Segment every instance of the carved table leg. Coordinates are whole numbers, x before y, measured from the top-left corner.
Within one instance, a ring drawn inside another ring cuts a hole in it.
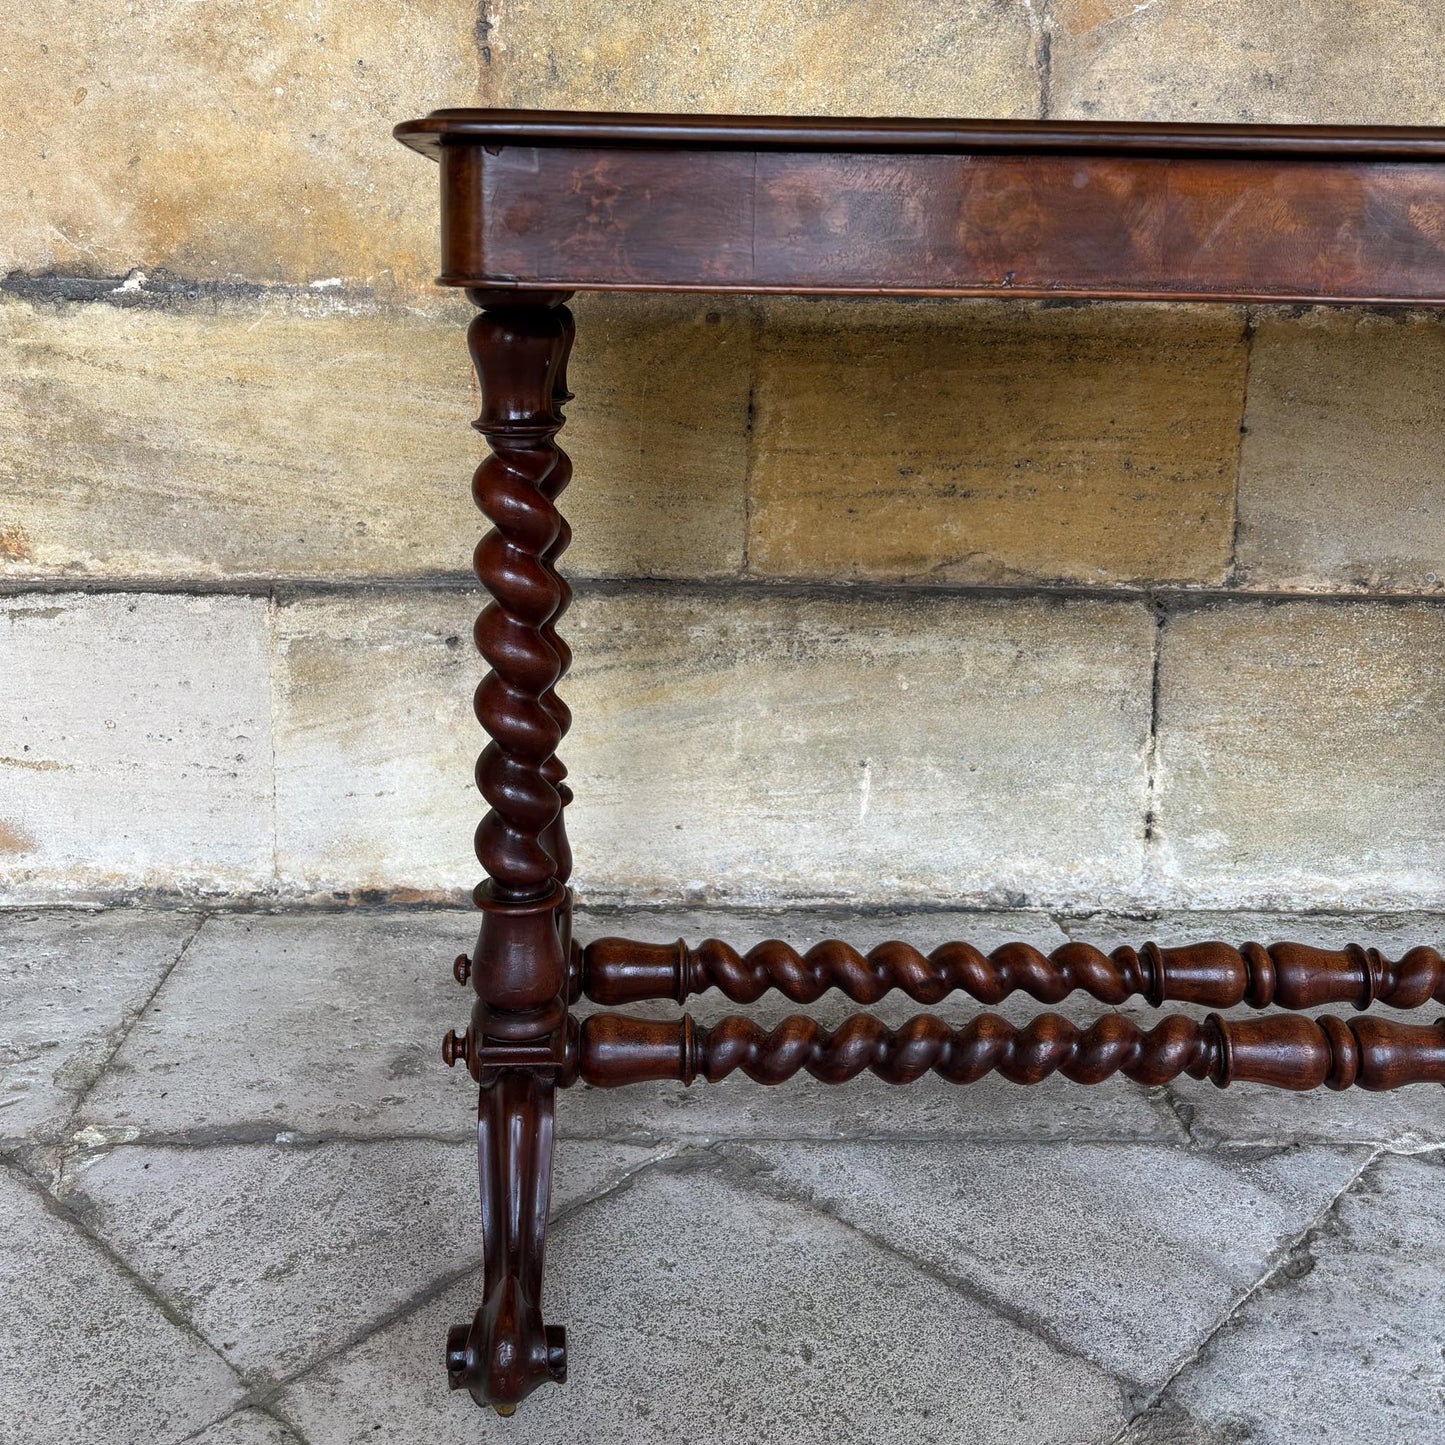
[[[449,1036],[443,1050],[447,1063],[463,1057],[480,1086],[478,1135],[484,1274],[483,1303],[470,1325],[450,1330],[446,1356],[450,1385],[507,1414],[541,1382],[565,1379],[565,1333],[542,1322],[541,1293],[550,1186],[554,1089],[566,1046],[570,859],[562,816],[565,770],[555,753],[571,719],[554,689],[570,657],[555,628],[571,594],[554,566],[570,535],[554,503],[570,476],[570,464],[556,442],[573,328],[564,293],[523,296],[475,291],[467,293],[482,310],[469,329],[469,345],[483,396],[477,426],[492,449],[473,477],[473,498],[494,526],[475,549],[474,570],[493,598],[474,625],[476,645],[491,668],[475,693],[475,713],[492,740],[477,760],[476,782],[490,808],[476,832],[476,853],[488,876],[473,895],[484,916],[474,956],[457,960],[458,979],[471,982],[476,996],[468,1030]]]
[[[541,841],[554,860],[554,878],[565,887],[569,884],[573,861],[565,826],[565,810],[573,799],[572,790],[566,785],[567,769],[555,752],[543,766],[544,775],[559,793],[559,812]],[[556,629],[572,600],[571,587],[557,570],[558,559],[570,544],[572,533],[566,518],[558,514],[558,535],[541,559],[551,571],[560,593],[557,607],[543,629],[542,636],[558,656],[558,681],[568,673],[572,659],[571,650]],[[553,403],[559,417],[565,404],[573,398],[567,387],[566,368],[575,337],[575,321],[567,307],[558,305],[555,314],[563,325],[562,350],[553,384]],[[555,448],[555,463],[538,485],[538,491],[554,503],[572,479],[573,469],[570,457],[562,448]],[[563,956],[572,972],[572,893],[569,886],[557,916]],[[540,700],[554,720],[560,737],[565,737],[571,726],[571,713],[564,701],[557,695],[555,683]]]

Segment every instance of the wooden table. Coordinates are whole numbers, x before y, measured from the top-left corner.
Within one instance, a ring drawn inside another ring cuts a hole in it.
[[[481,1310],[447,1337],[449,1383],[507,1414],[539,1383],[566,1377],[564,1330],[542,1323],[541,1300],[556,1086],[723,1079],[736,1071],[777,1084],[801,1071],[840,1084],[866,1070],[901,1084],[931,1071],[962,1085],[993,1071],[1024,1085],[1057,1073],[1086,1085],[1119,1073],[1150,1086],[1187,1074],[1223,1087],[1238,1079],[1298,1090],[1445,1082],[1445,1019],[1414,1026],[1375,1017],[1163,1018],[1147,1032],[1113,1012],[1084,1028],[1045,1012],[1021,1029],[987,1012],[954,1029],[925,1012],[895,1031],[863,1012],[830,1031],[801,1014],[768,1031],[739,1015],[705,1028],[686,1015],[663,1022],[602,1010],[579,1022],[569,1008],[581,996],[611,1006],[715,990],[745,1005],[772,988],[805,1005],[832,988],[867,1006],[896,988],[927,1006],[958,990],[991,1005],[1020,990],[1047,1004],[1079,990],[1111,1006],[1129,1000],[1300,1010],[1328,1004],[1414,1008],[1445,997],[1445,958],[1423,946],[1394,961],[1363,945],[1332,952],[1290,943],[1119,948],[942,945],[926,955],[901,942],[860,952],[838,941],[800,952],[774,941],[740,954],[723,942],[654,944],[607,938],[581,946],[572,937],[566,770],[556,754],[571,719],[556,690],[571,656],[557,629],[571,594],[557,567],[571,534],[556,505],[573,469],[558,443],[574,324],[565,302],[577,290],[1445,304],[1445,130],[795,119],[448,110],[396,127],[398,139],[441,163],[442,285],[462,287],[481,310],[468,331],[490,454],[473,477],[473,497],[493,525],[474,552],[475,572],[492,597],[475,624],[475,642],[491,669],[476,690],[475,713],[490,737],[475,774],[489,809],[478,829],[480,939],[454,970],[475,992],[469,1026],[444,1041],[446,1062],[464,1060],[477,1085],[484,1284]]]

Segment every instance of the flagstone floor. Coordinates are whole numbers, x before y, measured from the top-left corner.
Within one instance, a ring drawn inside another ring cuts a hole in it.
[[[1297,1096],[1244,1087],[984,1083],[759,1087],[746,1083],[571,1091],[560,1100],[547,1318],[568,1325],[570,1383],[537,1393],[506,1421],[446,1391],[441,1342],[477,1306],[478,1250],[470,1082],[440,1065],[439,1036],[466,1014],[449,962],[471,940],[473,918],[453,912],[202,913],[0,911],[0,1440],[28,1445],[94,1440],[113,1445],[326,1445],[379,1440],[714,1445],[1017,1442],[1023,1445],[1289,1445],[1315,1441],[1437,1445],[1445,1432],[1445,1091]],[[1207,937],[1439,943],[1442,920],[1170,916],[1142,921],[1018,915],[826,916],[594,915],[579,928],[649,937],[881,938],[1119,942]]]

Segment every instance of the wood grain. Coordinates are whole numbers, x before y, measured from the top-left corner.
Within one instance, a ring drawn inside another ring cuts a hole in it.
[[[519,113],[448,112],[398,129],[402,138],[441,159],[444,285],[497,287],[862,294],[1434,303],[1445,299],[1445,132],[1299,128],[947,125],[847,122],[826,126],[702,119],[697,122]]]

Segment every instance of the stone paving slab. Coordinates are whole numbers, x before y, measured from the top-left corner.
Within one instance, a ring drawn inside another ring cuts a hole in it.
[[[1192,1135],[1204,1144],[1266,1143],[1284,1138],[1302,1141],[1381,1142],[1399,1151],[1429,1148],[1445,1142],[1445,1091],[1434,1085],[1416,1085],[1388,1094],[1369,1094],[1356,1090],[1343,1094],[1323,1090],[1295,1094],[1258,1085],[1236,1085],[1223,1092],[1205,1085],[1192,1087],[1187,1097],[1176,1091],[1178,1113]]]
[[[107,1058],[199,924],[198,914],[107,911],[0,912],[0,1140],[54,1140],[85,1091],[95,1082]]]
[[[27,1230],[0,1237],[0,1269],[19,1276],[0,1306],[52,1318],[60,1357],[96,1317],[119,1321],[123,1340],[81,1335],[78,1356],[128,1383],[77,1397],[74,1370],[32,1376],[24,1359],[0,1363],[0,1417],[13,1396],[36,1445],[76,1437],[215,1445],[296,1445],[411,1437],[706,1442],[957,1440],[1073,1445],[1294,1445],[1291,1420],[1344,1420],[1347,1401],[1369,1396],[1364,1438],[1422,1445],[1439,1439],[1426,1405],[1444,1378],[1432,1343],[1439,1296],[1438,1158],[1383,1159],[1327,1214],[1375,1142],[1414,1150],[1443,1135],[1438,1089],[1383,1096],[1077,1086],[815,1085],[573,1090],[561,1099],[548,1315],[572,1326],[572,1383],[535,1398],[507,1425],[446,1392],[437,1359],[444,1329],[475,1309],[478,1266],[471,1085],[435,1059],[435,1039],[466,1012],[447,965],[472,940],[475,914],[456,912],[212,916],[139,1016],[135,1014],[196,926],[175,913],[0,914],[11,957],[46,962],[0,997],[10,1036],[33,1038],[37,1014],[77,1057],[21,1095],[33,1121],[11,1144],[10,1186]],[[872,915],[598,911],[580,921],[582,936],[818,939],[1002,942],[1239,940],[1377,941],[1389,952],[1441,936],[1436,916],[1340,919],[1229,915],[1053,919],[1041,913]],[[31,1155],[59,1197],[49,1212],[16,1168]],[[168,1386],[125,1404],[159,1354]],[[1282,1395],[1266,1367],[1284,1349],[1291,1380]],[[693,1003],[705,1020],[736,1008],[712,994]],[[774,1020],[793,1008],[776,995],[749,1012]],[[1129,1425],[1180,1361],[1186,1362],[1154,1408]],[[259,1392],[235,1415],[241,1389],[221,1355]],[[917,1008],[894,995],[878,1011],[899,1021]],[[835,1020],[854,1006],[831,994],[816,1011]],[[1018,997],[999,1010],[1018,1021],[1038,1008]],[[1074,998],[1061,1011],[1088,1018],[1099,1006]],[[954,998],[941,1011],[960,1020],[975,1006]],[[128,1027],[124,1042],[92,1088],[96,1069]],[[1309,1244],[1285,1252],[1323,1214]]]
[[[367,1136],[444,1133],[469,1138],[474,1128],[462,1083],[440,1065],[440,1040],[447,1027],[465,1022],[467,1000],[450,975],[451,959],[475,939],[475,921],[461,913],[392,914],[220,915],[210,918],[189,949],[184,970],[178,970],[135,1028],[87,1104],[83,1119],[105,1129],[194,1138],[270,1138],[280,1131]]]
[[[12,1169],[0,1166],[0,1427],[0,1438],[18,1445],[64,1445],[80,1440],[104,1441],[108,1445],[174,1445],[233,1405],[243,1393],[240,1381],[221,1359],[58,1211]]]
[[[101,1237],[182,1314],[229,1362],[249,1377],[279,1378],[296,1373],[320,1356],[367,1334],[391,1313],[478,1266],[476,1147],[421,1141],[305,1146],[248,1145],[200,1149],[125,1147],[81,1162],[67,1181],[76,1205]],[[564,1142],[559,1147],[554,1179],[554,1209],[564,1210],[614,1184],[656,1154],[633,1146]]]
[[[1342,1441],[1388,1442],[1392,1445],[1436,1445],[1442,1437],[1441,1412],[1445,1389],[1440,1323],[1445,1286],[1445,1168],[1436,1154],[1428,1159],[1384,1156],[1272,1278],[1245,1304],[1125,1438],[1129,1445],[1338,1445]]]
[[[737,1145],[733,1156],[756,1172],[759,1185],[805,1200],[999,1305],[1000,1309],[1136,1385],[1157,1389],[1268,1267],[1275,1252],[1306,1229],[1351,1182],[1369,1155],[1364,1150],[1286,1149],[1270,1155],[1206,1154],[1148,1145],[834,1145]]]
[[[1109,1439],[1126,1419],[1120,1389],[1098,1367],[1054,1347],[830,1218],[756,1193],[712,1167],[648,1170],[635,1184],[579,1211],[556,1231],[550,1250],[548,1317],[569,1327],[569,1383],[537,1392],[508,1422],[445,1390],[438,1358],[446,1327],[472,1314],[475,1288],[466,1283],[299,1381],[276,1402],[312,1445],[427,1438],[565,1445],[620,1439],[631,1445],[823,1445],[918,1445],[919,1441],[1035,1445]]]

